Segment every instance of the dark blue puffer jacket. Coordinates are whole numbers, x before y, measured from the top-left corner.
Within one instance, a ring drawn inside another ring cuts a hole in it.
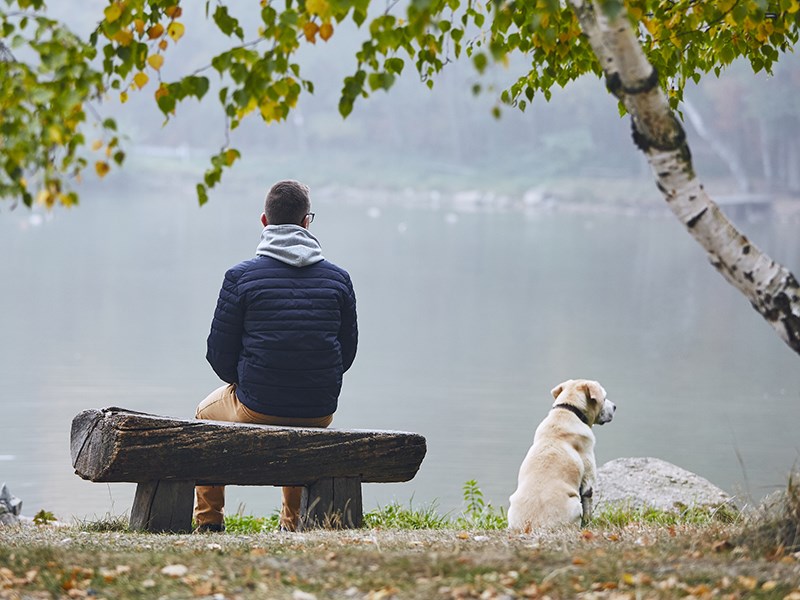
[[[348,272],[322,258],[317,240],[305,229],[291,224],[266,227],[256,257],[234,266],[225,275],[207,343],[207,359],[222,381],[236,384],[237,398],[251,410],[264,414],[285,417],[313,418],[333,414],[336,410],[344,372],[350,367],[355,357],[358,338],[355,295]]]

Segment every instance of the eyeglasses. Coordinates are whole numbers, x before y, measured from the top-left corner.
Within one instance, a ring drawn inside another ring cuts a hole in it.
[[[308,224],[313,223],[315,217],[315,213],[312,212],[305,215],[308,220]]]

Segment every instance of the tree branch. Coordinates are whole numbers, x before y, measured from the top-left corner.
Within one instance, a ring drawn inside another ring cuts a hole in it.
[[[656,72],[646,57],[623,8],[612,16],[604,15],[596,0],[569,0],[575,9],[582,28],[605,74],[608,87],[623,103],[631,117],[634,142],[646,156],[654,172],[656,183],[670,208],[692,236],[706,251],[710,261],[725,279],[745,295],[752,305],[771,325],[785,343],[800,355],[800,286],[792,273],[765,254],[740,233],[708,195],[695,174],[683,127],[670,109],[666,95],[659,85]]]
[[[17,61],[13,54],[4,43],[0,40],[0,62],[12,63],[16,63]]]

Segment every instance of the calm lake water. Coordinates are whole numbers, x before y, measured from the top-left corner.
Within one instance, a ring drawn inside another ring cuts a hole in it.
[[[358,296],[361,339],[356,363],[347,375],[334,427],[410,430],[427,436],[429,450],[418,475],[411,483],[366,485],[364,501],[367,510],[394,500],[420,507],[435,501],[442,511],[459,510],[463,483],[475,478],[489,501],[504,506],[515,485],[518,466],[552,400],[548,391],[565,378],[598,378],[619,408],[614,422],[596,430],[598,464],[621,456],[656,456],[698,473],[727,490],[759,497],[780,486],[800,456],[800,360],[706,262],[703,254],[671,215],[570,214],[462,211],[429,203],[348,202],[346,193],[315,196],[313,232],[320,238],[326,257],[350,270]],[[66,520],[127,513],[133,496],[133,484],[94,484],[75,477],[69,462],[69,434],[71,419],[82,409],[116,406],[174,416],[192,416],[196,404],[220,383],[204,360],[205,341],[224,269],[253,254],[260,235],[261,186],[233,185],[200,210],[190,186],[168,181],[145,187],[120,179],[102,188],[84,191],[82,207],[43,218],[21,209],[0,212],[0,333],[0,379],[4,384],[0,428],[0,477],[21,500],[27,516],[44,507]],[[800,272],[798,224],[774,216],[740,221],[752,240],[796,273]],[[227,508],[254,514],[270,514],[280,502],[277,489],[231,487]]]

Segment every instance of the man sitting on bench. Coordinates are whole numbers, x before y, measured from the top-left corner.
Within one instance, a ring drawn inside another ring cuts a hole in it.
[[[207,359],[218,376],[228,384],[212,392],[197,408],[196,418],[201,419],[287,426],[328,427],[337,407],[344,372],[351,366],[355,357],[358,338],[355,295],[348,272],[323,258],[318,240],[307,229],[313,220],[308,187],[296,181],[277,182],[268,192],[261,221],[264,227],[255,257],[240,263],[226,272],[215,311],[207,344]],[[194,516],[197,531],[224,531],[224,486],[197,486]],[[280,523],[283,530],[294,531],[298,525],[302,487],[284,487]]]

